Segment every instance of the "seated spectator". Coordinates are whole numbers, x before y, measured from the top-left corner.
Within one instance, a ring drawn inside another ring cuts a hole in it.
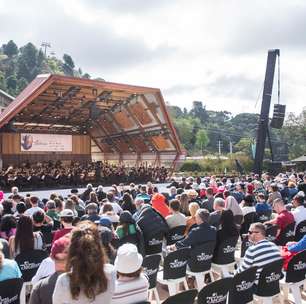
[[[294,223],[294,218],[292,213],[288,211],[287,210],[282,199],[275,199],[273,203],[273,208],[277,214],[277,216],[273,219],[269,221],[265,222],[265,224],[269,224],[271,225],[276,224],[278,227],[278,229],[276,237],[276,242],[278,241],[280,234],[289,224]]]
[[[24,215],[29,216],[31,217],[36,211],[40,211],[44,212],[44,210],[43,209],[39,207],[39,198],[35,196],[31,196],[30,198],[31,208],[27,209],[24,214]]]
[[[64,209],[69,209],[73,211],[74,217],[78,217],[78,213],[75,207],[75,202],[69,198],[69,199],[66,200],[64,204]]]
[[[235,223],[234,220],[233,214],[231,210],[223,210],[222,212],[221,210],[220,224],[220,228],[217,232],[215,251],[217,254],[220,245],[222,242],[230,238],[239,236],[239,232]]]
[[[47,304],[52,304],[52,296],[54,291],[55,285],[59,275],[65,272],[66,263],[68,251],[69,249],[70,239],[65,236],[55,241],[51,249],[51,253],[49,257],[42,262],[37,272],[38,274],[39,272],[42,279],[35,285],[32,290],[29,304],[38,304],[42,303]],[[49,264],[43,262],[49,258],[53,264],[47,263]],[[35,280],[32,279],[32,283],[35,284]]]
[[[26,210],[26,206],[24,202],[19,202],[16,206],[16,213],[15,211],[14,216],[17,220],[19,219],[22,214],[23,216]]]
[[[166,221],[170,229],[178,226],[182,226],[182,225],[186,226],[186,216],[180,212],[180,204],[179,200],[175,199],[173,200],[171,200],[169,205],[171,214],[166,217]]]
[[[293,198],[298,192],[298,190],[295,183],[291,181],[288,184],[288,193],[289,191],[288,195],[289,193],[288,198],[288,200],[290,203]]]
[[[290,251],[292,253],[296,253],[301,251],[306,250],[306,235],[304,235],[302,239],[299,241],[295,243],[287,244],[288,246],[288,251]]]
[[[54,200],[56,207],[56,211],[59,215],[60,213],[60,212],[64,210],[64,205],[63,201],[59,198],[55,198]]]
[[[2,253],[3,253],[5,258],[10,258],[9,246],[8,241],[2,238],[0,238],[0,244],[2,244],[3,250],[2,248]]]
[[[11,236],[9,240],[10,255],[12,258],[17,256],[20,253],[27,252],[25,251],[36,249],[42,250],[44,246],[43,241],[42,235],[38,232],[33,232],[33,226],[31,217],[22,215],[18,222],[15,236]]]
[[[171,200],[175,199],[176,195],[177,195],[177,191],[176,187],[172,186],[171,188],[170,186],[169,200]]]
[[[169,246],[170,250],[177,249],[185,247],[189,247],[193,248],[204,243],[211,241],[216,241],[216,229],[208,224],[209,217],[209,213],[208,210],[204,209],[199,209],[196,213],[196,223],[198,226],[192,229],[186,237],[182,240],[177,242],[173,245]]]
[[[222,211],[225,210],[225,202],[223,198],[216,198],[214,201],[214,203],[213,207],[215,211],[210,214],[209,220],[209,224],[213,226],[217,229],[219,229],[220,222]]]
[[[71,241],[68,253],[66,268],[67,272],[60,275],[57,280],[52,299],[55,304],[75,303],[111,303],[111,299],[115,288],[115,272],[113,266],[104,262],[105,258],[102,248],[99,233],[96,227],[93,223],[86,221],[79,224],[73,231],[71,237]]]
[[[200,210],[198,203],[193,202],[189,204],[189,211],[190,215],[186,220],[186,229],[184,234],[187,235],[188,235],[189,231],[193,228],[197,226],[196,219],[196,213],[199,208]]]
[[[244,216],[250,213],[254,213],[256,212],[255,205],[255,200],[253,195],[247,194],[242,201],[240,205],[242,212],[243,216]]]
[[[209,188],[207,188],[206,192],[206,196],[207,198],[203,201],[202,206],[203,208],[208,210],[209,212],[213,212],[214,208],[213,210],[214,198],[213,190],[210,186]]]
[[[16,219],[13,215],[9,214],[5,214],[1,219],[0,232],[0,237],[6,240],[9,240],[10,237],[15,235],[16,231]]]
[[[59,230],[54,233],[53,238],[52,244],[58,239],[62,237],[71,232],[74,227],[73,226],[74,215],[72,210],[68,209],[64,209],[60,214],[60,221],[63,228]]]
[[[303,221],[305,221],[306,219],[306,209],[304,205],[305,197],[302,195],[298,194],[294,196],[293,201],[294,210],[290,212],[292,212],[296,225],[296,226]]]
[[[159,193],[155,193],[152,197],[151,204],[152,202],[152,208],[153,208],[157,211],[165,218],[169,215],[170,215],[170,211],[168,206],[165,201],[166,201],[165,196]]]
[[[114,242],[116,238],[115,239],[115,235],[113,232],[112,222],[107,218],[102,217],[99,222],[98,227],[99,232],[101,235],[101,240],[103,248],[107,256],[108,260],[111,264],[113,264],[116,256],[116,250],[113,245]]]
[[[53,200],[49,200],[46,204],[47,212],[46,210],[46,215],[52,219],[54,221],[58,221],[60,220],[59,215],[59,214],[56,209],[56,205],[54,201]]]
[[[76,195],[72,195],[70,198],[74,203],[74,209],[75,209],[77,213],[77,217],[81,218],[85,213],[85,206],[82,200],[79,199]]]
[[[194,202],[198,203],[201,208],[201,206],[202,202],[200,198],[199,199],[199,195],[198,192],[194,189],[189,189],[187,192],[189,198],[189,202]]]
[[[243,271],[251,267],[256,266],[258,267],[257,274],[257,279],[261,271],[264,266],[276,260],[281,259],[280,251],[277,246],[273,243],[268,241],[265,237],[266,231],[265,226],[261,223],[254,223],[250,225],[248,239],[253,245],[249,247],[246,251],[243,261],[237,271],[238,273]]]
[[[12,214],[10,215],[14,214],[13,207],[13,201],[9,199],[8,200],[4,200],[2,203],[2,216],[6,215],[7,214]]]
[[[133,214],[136,212],[136,207],[134,203],[133,204],[133,199],[131,195],[128,193],[124,193],[122,198],[121,205],[122,210],[126,210]]]
[[[106,194],[103,190],[103,186],[101,185],[99,185],[96,190],[97,197],[99,202],[100,202],[104,199],[106,198]]]
[[[121,215],[120,216],[119,223],[116,229],[116,233],[119,239],[119,246],[120,246],[126,243],[131,243],[137,246],[138,250],[141,254],[144,254],[144,244],[142,232],[136,224],[135,220],[133,219],[132,214],[128,211],[123,211]]]
[[[3,247],[3,246],[1,242],[0,243],[0,282],[11,279],[20,278],[21,278],[22,275],[20,270],[17,264],[14,260],[12,260],[5,258],[3,252],[2,253]]]
[[[262,193],[258,193],[257,198],[257,202],[255,206],[256,212],[256,213],[260,214],[266,212],[272,211],[271,205],[267,203],[266,198],[265,200],[265,195]]]
[[[144,202],[147,203],[151,200],[150,194],[149,196],[147,193],[146,185],[145,187],[144,185],[140,187],[140,193],[138,193],[136,197],[139,198],[143,199]]]
[[[226,190],[223,194],[224,195],[225,203],[225,209],[230,210],[232,211],[234,216],[241,215],[243,215],[241,208],[238,203],[238,202],[235,198],[235,197],[230,195],[230,192]]]
[[[42,234],[44,242],[46,242],[47,239],[50,238],[50,244],[52,240],[52,236],[51,232],[53,227],[53,222],[51,218],[49,217],[44,213],[40,211],[36,211],[33,215],[32,217],[33,225],[33,231],[35,232],[39,232]]]
[[[179,197],[179,199],[181,207],[181,211],[185,216],[189,216],[190,215],[189,208],[189,198],[187,193],[183,192]]]
[[[89,193],[89,198],[86,202],[85,200],[85,206],[86,206],[90,203],[94,203],[98,205],[99,203],[98,198],[96,192],[93,191]]]
[[[268,203],[272,205],[273,202],[277,199],[282,199],[281,192],[280,194],[279,189],[277,185],[278,184],[272,183],[270,187],[270,192],[268,196]]]
[[[119,221],[119,217],[114,211],[112,204],[108,203],[104,203],[102,208],[102,212],[100,212],[100,215],[109,218],[112,222],[113,224],[117,225]]]
[[[90,220],[92,222],[99,221],[100,217],[98,214],[98,207],[96,203],[89,203],[86,207],[85,209],[86,213],[83,217],[82,215],[81,221],[88,220]]]
[[[112,304],[131,304],[140,302],[147,301],[148,295],[148,290],[149,286],[148,279],[143,275],[142,270],[142,263],[143,259],[141,255],[137,252],[136,246],[132,244],[123,244],[118,250],[114,265],[117,272],[117,278],[115,286],[115,291],[112,298]]]

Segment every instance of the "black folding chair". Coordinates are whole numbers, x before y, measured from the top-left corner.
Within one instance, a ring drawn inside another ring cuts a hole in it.
[[[257,216],[256,212],[253,212],[246,214],[243,219],[243,223],[241,224],[240,233],[241,235],[244,234],[248,233],[249,228],[251,224],[257,221]]]
[[[172,296],[168,297],[162,304],[194,304],[195,298],[196,297],[198,293],[196,289],[189,289],[191,290],[184,291]]]
[[[289,288],[292,292],[293,296],[296,304],[302,303],[300,288],[306,281],[306,250],[304,250],[296,255],[289,261],[285,277],[284,279],[280,281],[281,285],[282,288],[284,293],[285,299],[288,299]]]
[[[43,259],[47,258],[47,252],[42,250],[31,250],[17,255],[15,259],[21,271],[23,280],[24,281],[20,296],[22,303],[26,303],[26,298],[30,291],[32,287],[31,280],[32,278],[36,273]]]
[[[284,246],[288,242],[294,241],[295,237],[295,222],[292,223],[286,226],[284,230],[280,232],[279,238],[275,240],[275,244],[276,244],[279,246]]]
[[[278,232],[278,227],[275,225],[270,225],[266,227],[266,239],[269,241],[274,242],[276,240],[277,230]]]
[[[23,279],[19,278],[15,278],[17,279],[11,279],[0,282],[0,303],[6,304],[5,303],[15,304],[19,304],[20,302],[20,294],[23,284]]]
[[[208,242],[198,246],[191,250],[190,257],[188,261],[187,274],[196,278],[197,285],[197,289],[200,290],[204,287],[204,278],[207,273],[210,277],[210,278],[213,283],[214,279],[213,274],[211,268],[211,263],[213,256],[215,246],[215,242]]]
[[[269,210],[267,211],[257,212],[257,217],[259,222],[263,223],[270,220],[271,219],[272,211],[273,210]]]
[[[228,304],[235,304],[237,303],[242,304],[246,304],[250,302],[253,302],[253,291],[254,293],[253,287],[256,277],[256,275],[257,267],[252,267],[240,273],[237,273],[233,278],[233,282],[231,287],[229,291],[229,299]]]
[[[241,252],[240,257],[243,258],[247,249],[251,246],[251,243],[248,238],[248,235],[243,235],[242,237],[241,248]]]
[[[145,238],[144,240],[145,252],[146,255],[159,254],[162,252],[162,247],[164,235],[163,231],[158,233],[153,235],[149,238]]]
[[[231,268],[233,268],[236,263],[235,258],[235,253],[236,245],[238,240],[238,236],[236,237],[232,237],[222,242],[218,247],[217,251],[214,252],[213,261],[213,265],[212,263],[213,268],[221,269],[221,274],[225,277],[229,276],[230,267]]]
[[[222,304],[226,304],[228,296],[228,293],[231,287],[233,278],[223,278],[207,285],[200,291],[198,295],[198,299],[197,303],[200,304],[215,303]]]
[[[260,273],[260,274],[257,287],[255,291],[255,297],[261,299],[271,302],[273,297],[277,296],[281,297],[280,292],[280,287],[279,282],[283,275],[282,272],[283,260],[279,259],[265,266]]]
[[[297,241],[297,242],[303,238],[303,237],[306,233],[306,220],[305,220],[301,222],[296,226],[295,233],[295,241]]]
[[[158,304],[160,302],[158,292],[156,286],[157,280],[157,276],[161,259],[160,255],[157,254],[155,255],[146,256],[143,260],[143,261],[142,265],[144,273],[145,273],[149,280],[149,300],[151,301],[153,298],[153,293]]]
[[[157,281],[161,284],[167,285],[168,287],[170,296],[171,296],[177,293],[177,288],[181,282],[183,283],[186,290],[188,289],[186,278],[186,273],[187,263],[190,256],[190,248],[182,248],[168,254],[164,259],[163,270],[158,272]]]
[[[166,239],[167,245],[171,245],[176,243],[176,242],[181,240],[185,238],[184,234],[186,227],[187,226],[181,225],[183,226],[178,226],[173,228],[169,230],[166,236]]]

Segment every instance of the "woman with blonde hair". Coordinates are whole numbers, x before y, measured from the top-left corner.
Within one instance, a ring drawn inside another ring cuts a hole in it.
[[[180,203],[181,207],[181,212],[187,216],[190,215],[189,206],[189,198],[187,193],[182,193],[179,198]]]
[[[199,204],[195,202],[193,202],[189,204],[189,209],[190,215],[191,216],[187,217],[186,226],[185,235],[187,235],[191,229],[191,228],[195,228],[193,226],[197,225],[196,222],[196,213],[199,208],[200,210]]]
[[[99,234],[97,227],[92,223],[88,221],[83,221],[72,231],[71,240],[66,266],[66,272],[58,277],[53,295],[53,303],[61,304],[68,303],[110,303],[114,291],[115,283],[115,272],[113,266],[109,264],[105,264],[105,257],[103,252]]]

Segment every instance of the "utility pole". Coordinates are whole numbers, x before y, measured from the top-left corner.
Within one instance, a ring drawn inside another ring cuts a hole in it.
[[[230,139],[229,146],[230,154],[234,153],[233,152],[233,145],[231,140]]]
[[[47,48],[51,48],[51,44],[48,42],[42,42],[41,47],[44,48],[44,53],[46,57],[46,54]]]
[[[219,138],[218,143],[218,151],[220,157],[221,155],[221,141]]]

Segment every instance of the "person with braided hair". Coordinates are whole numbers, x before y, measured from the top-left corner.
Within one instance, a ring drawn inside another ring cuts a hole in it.
[[[105,264],[105,257],[103,252],[99,234],[97,227],[92,223],[88,221],[83,221],[72,231],[71,238],[71,242],[68,254],[66,266],[66,272],[58,277],[53,295],[53,303],[59,304],[70,303],[89,303],[93,304],[98,303],[110,303],[114,291],[115,283],[115,274],[114,267],[109,264]]]

